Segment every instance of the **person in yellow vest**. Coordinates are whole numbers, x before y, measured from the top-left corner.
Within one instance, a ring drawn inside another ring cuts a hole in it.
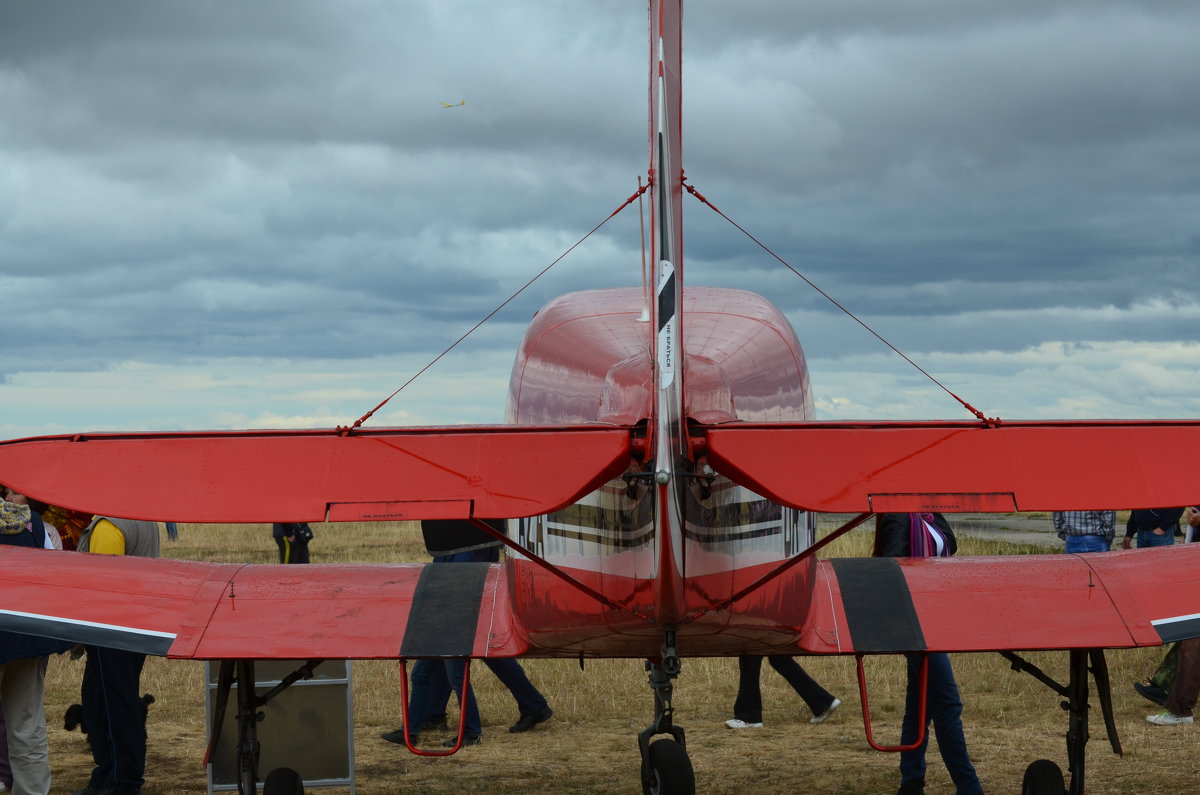
[[[144,782],[146,751],[146,734],[140,696],[140,678],[145,658],[142,653],[89,645],[81,691],[84,720],[95,765],[88,786],[73,795],[133,795],[139,793]],[[160,536],[158,523],[97,516],[80,537],[78,549],[84,552],[151,557],[159,557]]]

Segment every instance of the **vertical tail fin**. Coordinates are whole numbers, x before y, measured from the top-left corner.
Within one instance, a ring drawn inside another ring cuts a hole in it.
[[[681,0],[650,0],[651,59],[650,64],[650,163],[652,186],[652,251],[656,260],[655,277],[656,299],[653,306],[656,333],[653,341],[656,366],[656,452],[659,468],[677,456],[686,456],[686,434],[682,430],[684,363],[682,340],[683,261],[682,254],[682,212],[683,174],[681,160]]]
[[[682,471],[688,466],[688,439],[683,420],[684,367],[682,302],[683,298],[681,120],[681,0],[650,0],[650,150],[652,227],[651,250],[655,259],[656,300],[651,304],[654,318],[653,355],[655,363],[654,432],[656,507],[657,575],[655,585],[655,611],[659,620],[670,626],[683,618],[684,590]]]

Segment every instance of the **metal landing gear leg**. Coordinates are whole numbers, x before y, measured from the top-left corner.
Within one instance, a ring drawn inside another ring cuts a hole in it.
[[[1034,762],[1026,769],[1021,795],[1083,795],[1085,788],[1086,745],[1090,739],[1088,725],[1089,695],[1088,672],[1095,679],[1097,696],[1105,724],[1107,737],[1115,754],[1122,755],[1122,750],[1113,715],[1110,684],[1106,660],[1102,649],[1072,649],[1069,653],[1069,681],[1066,687],[1056,682],[1037,667],[1015,654],[1002,651],[1002,656],[1009,660],[1014,670],[1025,670],[1065,699],[1059,706],[1068,713],[1068,730],[1066,736],[1068,767],[1071,777],[1069,789],[1065,784],[1061,769],[1053,761],[1042,759]]]
[[[673,724],[672,681],[681,672],[681,664],[675,645],[675,630],[667,629],[665,635],[663,653],[659,661],[647,660],[646,668],[654,698],[654,723],[637,735],[641,759],[641,776],[644,795],[695,795],[694,771],[687,753],[684,729]],[[651,742],[651,738],[661,734],[669,734],[671,738],[662,738]]]
[[[240,660],[236,662],[237,670],[237,713],[236,717],[238,729],[237,747],[239,795],[253,795],[257,792],[258,766],[260,751],[260,744],[257,738],[257,722],[263,718],[256,703],[254,668],[254,660]]]
[[[206,765],[211,760],[218,746],[227,703],[233,684],[238,683],[236,704],[238,789],[239,795],[257,795],[258,769],[261,746],[257,736],[257,724],[265,718],[261,710],[272,698],[298,680],[311,678],[313,671],[323,661],[310,660],[285,677],[279,684],[260,696],[255,689],[254,660],[223,660],[220,665],[212,734],[205,758]],[[299,774],[289,768],[276,768],[267,777],[262,791],[263,795],[303,795],[303,783]]]

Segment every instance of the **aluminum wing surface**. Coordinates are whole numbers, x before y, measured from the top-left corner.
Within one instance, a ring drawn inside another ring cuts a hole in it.
[[[931,510],[949,512],[997,512],[1193,505],[1200,495],[1194,473],[1169,452],[1200,444],[1200,421],[1113,421],[1004,422],[997,425],[945,422],[731,424],[705,427],[707,458],[714,469],[730,479],[782,504],[822,512],[873,512]]]
[[[219,564],[0,547],[0,582],[8,605],[20,605],[22,610],[0,609],[0,629],[183,659],[365,659],[409,657],[506,657],[524,653],[528,645],[513,623],[507,580],[499,564],[318,565],[302,566]],[[305,621],[281,621],[280,616],[304,614]]]
[[[919,559],[868,558],[820,560],[810,615],[799,633],[801,650],[819,654],[858,652],[1045,650],[1081,648],[1124,648],[1155,645],[1200,636],[1200,543],[1148,549],[1091,554]]]
[[[630,430],[611,426],[526,427],[474,426],[343,431],[321,430],[108,434],[49,436],[0,442],[0,483],[48,503],[97,514],[134,519],[185,522],[292,522],[521,517],[547,513],[566,505],[624,471],[630,459]]]

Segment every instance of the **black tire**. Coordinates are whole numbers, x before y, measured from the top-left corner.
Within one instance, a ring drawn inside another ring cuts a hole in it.
[[[649,747],[649,784],[644,786],[645,795],[695,795],[695,780],[692,765],[685,749],[676,740],[663,738],[652,743]]]
[[[280,767],[271,771],[265,779],[263,788],[262,795],[304,795],[303,781],[299,773],[292,769],[284,767]]]
[[[1035,761],[1028,766],[1023,777],[1022,790],[1022,795],[1063,795],[1066,791],[1064,777],[1060,768],[1055,762],[1045,759]]]

